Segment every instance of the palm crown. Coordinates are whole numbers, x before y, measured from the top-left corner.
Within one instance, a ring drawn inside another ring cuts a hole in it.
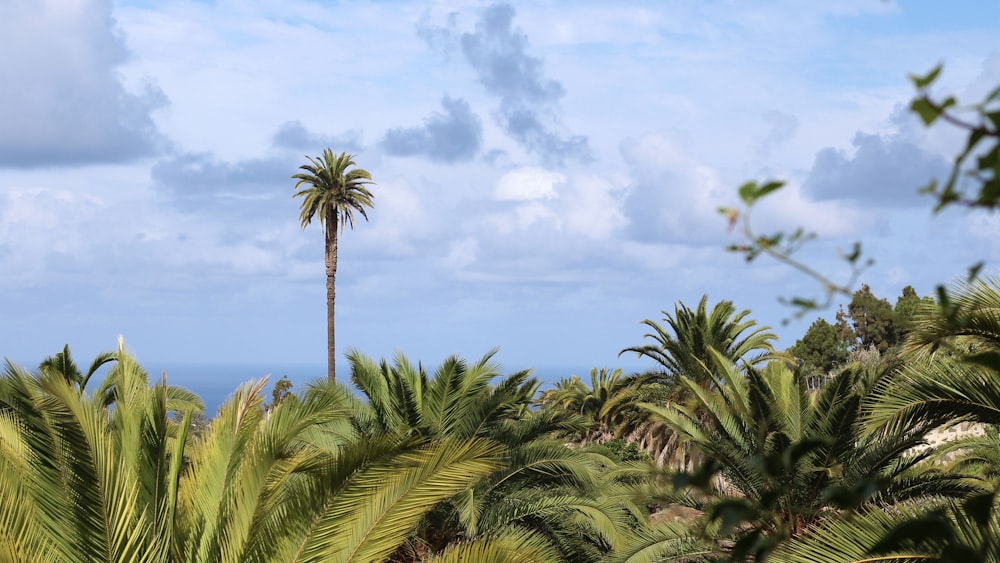
[[[354,226],[354,211],[358,212],[367,220],[366,208],[373,207],[373,195],[365,186],[373,183],[369,172],[361,168],[347,169],[357,164],[353,161],[354,155],[343,153],[337,155],[330,149],[325,149],[321,158],[306,157],[310,163],[299,167],[304,172],[291,176],[297,180],[295,197],[304,197],[301,207],[300,220],[303,228],[310,224],[313,218],[317,216],[324,229],[328,229],[327,221],[334,220],[334,228],[339,224],[341,231],[345,225]],[[300,190],[303,185],[310,186]]]

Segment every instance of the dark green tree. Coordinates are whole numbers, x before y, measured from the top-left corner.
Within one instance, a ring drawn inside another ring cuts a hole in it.
[[[293,386],[287,375],[283,375],[282,378],[275,382],[272,392],[272,400],[270,408],[274,408],[281,404],[288,396],[292,394],[291,390]]]
[[[922,304],[934,304],[934,299],[928,296],[922,297],[918,295],[913,287],[908,285],[902,290],[902,294],[897,299],[894,310],[900,343],[913,328],[913,320],[915,314]]]
[[[830,372],[845,361],[847,357],[847,348],[846,344],[839,334],[837,328],[821,318],[817,318],[802,337],[788,350],[796,359],[801,361],[804,372],[809,375],[823,375]]]
[[[855,346],[862,348],[873,346],[882,353],[899,343],[899,333],[893,308],[887,300],[878,298],[873,294],[867,284],[862,284],[861,288],[855,293],[847,309],[847,314],[856,336]]]

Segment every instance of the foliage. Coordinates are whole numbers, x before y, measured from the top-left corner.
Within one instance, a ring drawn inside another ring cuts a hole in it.
[[[585,431],[571,434],[566,437],[584,442],[605,441],[611,438],[621,438],[638,439],[642,429],[647,423],[646,413],[637,404],[641,402],[664,400],[667,395],[667,388],[655,380],[661,376],[654,371],[624,376],[621,369],[612,370],[595,368],[590,371],[590,382],[589,386],[576,376],[562,379],[555,384],[554,388],[541,393],[537,403],[543,410],[556,411],[579,414],[588,425]]]
[[[456,553],[502,545],[508,537],[529,531],[532,543],[564,560],[597,560],[612,549],[636,518],[637,510],[626,498],[608,494],[610,484],[601,475],[615,461],[593,451],[569,448],[549,435],[584,432],[589,425],[579,413],[548,409],[537,411],[531,409],[538,385],[527,370],[501,377],[493,350],[472,364],[456,356],[446,359],[432,374],[400,353],[391,361],[376,362],[357,351],[348,352],[353,381],[367,399],[367,405],[359,410],[354,420],[360,433],[432,440],[464,438],[487,439],[504,447],[507,463],[472,483],[438,506],[422,520],[406,543],[392,554],[392,561],[416,561],[426,556],[457,557]],[[615,379],[607,371],[604,380]]]
[[[1000,295],[997,289],[1000,279],[986,278],[972,282],[960,282],[953,285],[950,299],[945,307],[929,306],[921,307],[914,319],[915,324],[905,348],[909,360],[901,371],[901,376],[894,386],[881,389],[881,398],[873,410],[873,417],[880,422],[906,425],[913,420],[924,420],[938,426],[966,421],[987,424],[1000,424],[1000,386],[997,381],[1000,365],[997,361],[1000,350]]]
[[[397,436],[364,436],[355,432],[351,419],[357,403],[346,389],[332,385],[310,387],[301,399],[291,395],[265,415],[261,394],[265,381],[251,382],[241,387],[222,407],[198,440],[190,439],[192,414],[203,407],[197,397],[163,382],[150,386],[145,372],[120,345],[114,367],[94,394],[80,392],[59,373],[44,370],[35,376],[9,363],[0,379],[0,466],[0,534],[7,561],[370,561],[383,559],[406,540],[415,524],[440,503],[503,465],[504,449],[493,441],[478,439],[407,440]],[[169,414],[178,411],[186,414],[176,423]]]
[[[665,327],[652,320],[646,319],[642,323],[653,330],[644,337],[654,342],[645,345],[626,348],[621,353],[634,352],[640,357],[647,357],[658,362],[667,380],[682,376],[698,379],[706,385],[711,385],[711,375],[719,369],[714,354],[709,350],[716,350],[732,361],[753,365],[765,361],[774,350],[772,342],[776,337],[767,326],[757,326],[756,321],[747,318],[750,314],[749,310],[737,311],[731,301],[720,301],[707,311],[707,295],[702,297],[694,311],[683,303],[677,303],[673,314],[663,310]]]
[[[918,91],[918,96],[911,102],[910,109],[919,116],[927,127],[941,120],[969,134],[965,147],[955,158],[951,173],[942,186],[935,179],[921,190],[937,199],[936,212],[950,205],[955,204],[995,210],[1000,203],[1000,125],[1000,85],[988,93],[982,101],[974,105],[963,107],[953,95],[937,100],[929,91],[942,72],[940,64],[924,76],[910,76],[911,80]],[[964,179],[975,186],[970,192],[961,185]],[[975,164],[969,165],[971,159]]]
[[[607,441],[603,445],[610,450],[613,455],[619,460],[623,462],[638,461],[651,461],[651,457],[649,453],[640,449],[635,442],[630,442],[616,438]]]
[[[346,225],[354,229],[354,217],[355,211],[367,220],[367,209],[374,206],[374,196],[366,186],[373,184],[371,174],[363,169],[355,168],[354,156],[343,153],[337,155],[330,149],[325,149],[320,157],[306,157],[310,163],[299,167],[304,172],[293,175],[292,179],[298,180],[293,197],[303,197],[300,212],[300,221],[303,228],[309,225],[314,218],[318,219],[325,232],[342,231]]]
[[[57,374],[76,387],[82,392],[93,375],[99,371],[101,367],[116,360],[116,352],[102,352],[95,357],[86,373],[80,371],[72,357],[68,343],[62,351],[53,356],[45,358],[38,367],[39,371],[51,374]]]
[[[901,296],[897,298],[894,308],[896,326],[899,332],[900,341],[904,340],[913,328],[914,317],[919,309],[926,306],[935,304],[934,299],[930,297],[920,297],[912,286],[907,285],[903,288]]]
[[[781,546],[769,560],[778,563],[798,563],[804,561],[815,563],[841,563],[884,562],[909,563],[923,562],[946,563],[997,563],[1000,559],[1000,515],[995,491],[972,494],[964,500],[933,504],[902,504],[889,511],[874,511],[850,514],[843,518],[832,518],[803,536]]]
[[[292,394],[291,390],[293,386],[292,382],[288,379],[287,375],[285,375],[277,381],[275,383],[272,390],[272,400],[269,408],[274,408],[278,406]]]
[[[810,326],[806,332],[788,351],[801,363],[801,367],[806,374],[824,376],[831,373],[835,368],[843,364],[847,357],[847,347],[834,326],[821,318],[817,318]]]
[[[812,398],[802,375],[775,361],[763,369],[729,363],[713,389],[707,390],[686,377],[681,380],[696,397],[703,416],[696,415],[692,409],[677,405],[647,407],[707,456],[711,468],[722,478],[707,490],[719,499],[708,505],[708,519],[720,525],[723,534],[734,533],[733,555],[738,560],[750,555],[760,559],[785,540],[795,537],[841,508],[865,509],[917,498],[965,495],[977,489],[958,476],[920,468],[920,464],[928,455],[913,452],[931,426],[914,419],[910,425],[892,425],[870,430],[865,415],[879,388],[892,379],[893,371],[844,370]],[[699,482],[692,475],[676,483]]]
[[[970,474],[986,483],[1000,483],[1000,429],[996,426],[987,426],[981,434],[972,434],[950,441],[939,448],[936,454],[947,466],[949,470]]]
[[[856,340],[851,347],[859,347],[863,348],[874,347],[883,353],[899,342],[899,333],[896,323],[896,316],[894,310],[887,300],[878,298],[871,293],[870,288],[867,284],[862,284],[861,288],[855,292],[848,306],[846,318],[850,321]]]

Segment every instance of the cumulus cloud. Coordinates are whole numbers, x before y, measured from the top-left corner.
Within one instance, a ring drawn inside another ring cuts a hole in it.
[[[917,196],[917,191],[932,178],[940,178],[946,175],[950,164],[941,156],[925,149],[903,132],[888,134],[871,134],[858,131],[852,141],[853,153],[830,147],[822,149],[817,155],[803,186],[806,195],[821,200],[846,199],[881,205],[918,205],[924,202]]]
[[[157,86],[148,82],[140,92],[128,92],[116,71],[128,58],[129,52],[111,14],[111,0],[83,0],[72,2],[57,0],[14,0],[6,2],[0,22],[0,37],[4,38],[4,56],[0,56],[0,81],[7,86],[0,90],[0,166],[29,167],[104,162],[123,162],[154,154],[166,144],[151,118],[152,111],[166,104],[166,97]]]
[[[418,127],[389,129],[380,144],[388,154],[399,156],[424,156],[435,162],[452,163],[472,160],[478,152],[482,141],[482,129],[479,119],[464,100],[445,97],[441,102],[444,113],[436,112],[426,119],[423,125]]]
[[[562,134],[553,110],[557,103],[565,94],[565,88],[557,81],[544,75],[542,60],[527,53],[528,37],[513,25],[515,10],[510,4],[494,4],[483,10],[473,32],[467,32],[457,36],[457,46],[476,73],[480,84],[501,102],[495,116],[504,131],[527,150],[540,155],[548,161],[558,163],[570,159],[582,161],[591,160],[589,145],[586,136]],[[418,28],[418,33],[432,48],[443,49],[445,45],[456,45],[454,30],[457,18],[452,14],[447,27],[435,28],[424,21]]]
[[[554,248],[560,248],[557,237],[577,239],[581,236],[592,239],[608,239],[628,223],[621,209],[621,197],[624,187],[605,178],[583,175],[568,177],[564,174],[536,167],[524,167],[507,172],[496,183],[492,197],[501,205],[486,219],[487,233],[508,235],[531,230],[533,236],[542,236]]]
[[[556,197],[558,185],[565,182],[566,177],[562,174],[535,167],[525,167],[513,170],[505,174],[498,180],[494,190],[494,198],[500,201],[526,201],[540,199],[552,199]]]
[[[717,241],[724,232],[716,208],[726,203],[727,194],[722,188],[716,170],[698,161],[685,150],[683,140],[674,135],[662,133],[624,140],[620,150],[630,168],[634,183],[629,192],[624,206],[629,222],[629,234],[635,240],[642,242],[700,242]]]
[[[277,148],[318,152],[327,147],[331,147],[337,152],[359,152],[363,147],[361,130],[349,130],[339,135],[321,135],[308,130],[299,120],[282,123],[271,139],[272,145]]]

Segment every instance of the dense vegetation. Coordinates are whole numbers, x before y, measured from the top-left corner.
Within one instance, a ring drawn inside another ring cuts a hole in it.
[[[8,363],[0,380],[0,543],[5,561],[700,561],[722,560],[815,561],[996,561],[1000,526],[994,494],[1000,466],[997,431],[980,432],[936,450],[922,448],[931,432],[959,423],[1000,424],[1000,280],[988,278],[954,287],[948,315],[931,299],[903,312],[861,288],[836,325],[817,323],[788,351],[775,350],[773,335],[727,301],[678,306],[659,323],[647,320],[647,343],[623,350],[654,358],[660,368],[639,374],[594,369],[588,382],[573,376],[544,391],[527,370],[503,376],[491,353],[473,362],[452,356],[431,372],[403,356],[379,361],[350,350],[351,381],[358,392],[326,378],[296,394],[280,379],[266,404],[264,380],[240,387],[207,423],[195,424],[204,406],[192,393],[152,380],[123,346],[98,357],[83,374],[66,348],[30,372]],[[903,325],[906,338],[888,341]],[[110,364],[100,384],[92,376]]]

